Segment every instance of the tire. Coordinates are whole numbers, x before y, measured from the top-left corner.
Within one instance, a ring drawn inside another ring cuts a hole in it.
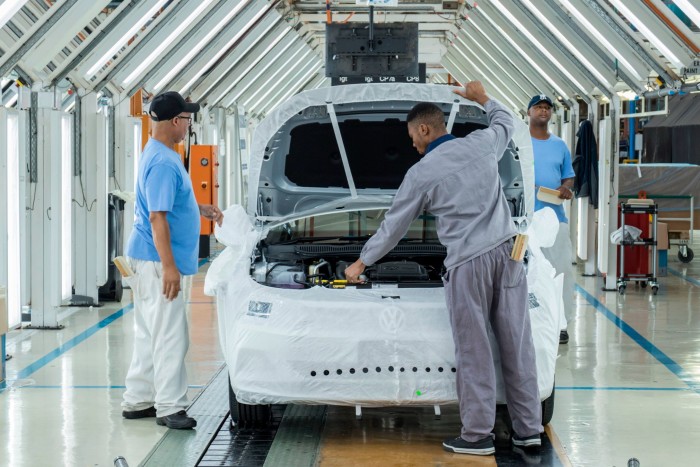
[[[678,259],[683,263],[689,263],[693,260],[694,256],[692,249],[688,248],[686,248],[686,255],[682,255],[682,251],[679,250],[678,255]]]
[[[555,387],[553,386],[551,395],[541,403],[542,405],[542,425],[544,426],[550,423],[553,417],[554,410],[555,394]]]
[[[506,404],[496,406],[496,421],[494,427],[494,433],[496,434],[497,440],[501,437],[506,436],[513,433],[512,422]],[[553,417],[555,398],[555,388],[553,384],[552,392],[549,397],[541,402],[542,420],[542,425],[545,426],[550,423]]]
[[[232,423],[230,428],[236,427],[243,428],[265,428],[270,426],[272,422],[272,411],[270,405],[251,405],[238,402],[229,380],[229,404]]]
[[[230,380],[228,386],[229,392],[228,390],[229,396],[229,405],[231,418],[231,422],[228,430],[233,430],[238,423],[238,407],[236,398],[230,383]]]

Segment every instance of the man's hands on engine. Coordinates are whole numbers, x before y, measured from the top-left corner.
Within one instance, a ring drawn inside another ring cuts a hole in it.
[[[351,265],[346,268],[344,272],[345,277],[348,283],[361,283],[365,281],[360,280],[360,275],[365,271],[366,265],[359,259]]]

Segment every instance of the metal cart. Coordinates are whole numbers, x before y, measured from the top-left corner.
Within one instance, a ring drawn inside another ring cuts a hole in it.
[[[669,239],[669,244],[678,245],[678,259],[683,263],[689,263],[693,260],[694,256],[693,250],[688,246],[693,243],[694,223],[694,195],[666,195],[661,198],[674,199],[685,199],[689,201],[689,217],[671,217],[659,218],[658,220],[662,222],[667,221],[680,221],[689,223],[689,239],[678,239],[676,244],[676,240]],[[657,195],[653,198],[659,198]]]
[[[694,251],[688,246],[693,243],[694,237],[694,195],[660,195],[647,193],[646,196],[651,199],[681,199],[689,201],[689,217],[658,217],[658,222],[676,221],[687,222],[689,227],[688,232],[689,232],[688,239],[675,239],[669,238],[669,245],[673,245],[678,246],[678,259],[683,263],[690,263],[694,257]],[[633,198],[637,195],[623,195],[618,196],[621,198]]]
[[[620,208],[620,224],[624,232],[625,220],[625,214],[647,214],[651,216],[651,236],[648,238],[641,238],[638,240],[625,240],[624,235],[620,245],[620,254],[619,275],[617,283],[618,291],[621,295],[625,293],[627,282],[632,281],[638,282],[642,287],[651,286],[653,294],[657,294],[659,287],[657,280],[657,267],[656,263],[657,249],[657,224],[658,206],[655,204],[645,204],[621,203]],[[625,250],[629,247],[637,248],[638,247],[651,247],[651,273],[647,274],[629,273],[625,274]]]

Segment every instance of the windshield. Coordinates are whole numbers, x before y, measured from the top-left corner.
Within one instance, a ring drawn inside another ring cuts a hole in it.
[[[312,216],[288,222],[271,229],[267,237],[267,244],[301,242],[345,241],[349,242],[364,241],[376,232],[384,218],[387,209],[343,212]],[[408,231],[404,237],[405,241],[417,241],[429,243],[438,243],[434,216],[424,213],[411,223]]]

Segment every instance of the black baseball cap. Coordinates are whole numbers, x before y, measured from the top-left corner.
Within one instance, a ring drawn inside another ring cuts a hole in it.
[[[543,94],[540,94],[533,96],[528,105],[528,110],[535,105],[539,104],[540,102],[544,102],[548,103],[552,108],[554,106],[553,101],[547,96]]]
[[[150,104],[149,113],[152,120],[157,121],[164,121],[171,120],[182,112],[195,113],[200,110],[200,104],[188,102],[177,92],[173,91],[169,91],[157,95]]]

